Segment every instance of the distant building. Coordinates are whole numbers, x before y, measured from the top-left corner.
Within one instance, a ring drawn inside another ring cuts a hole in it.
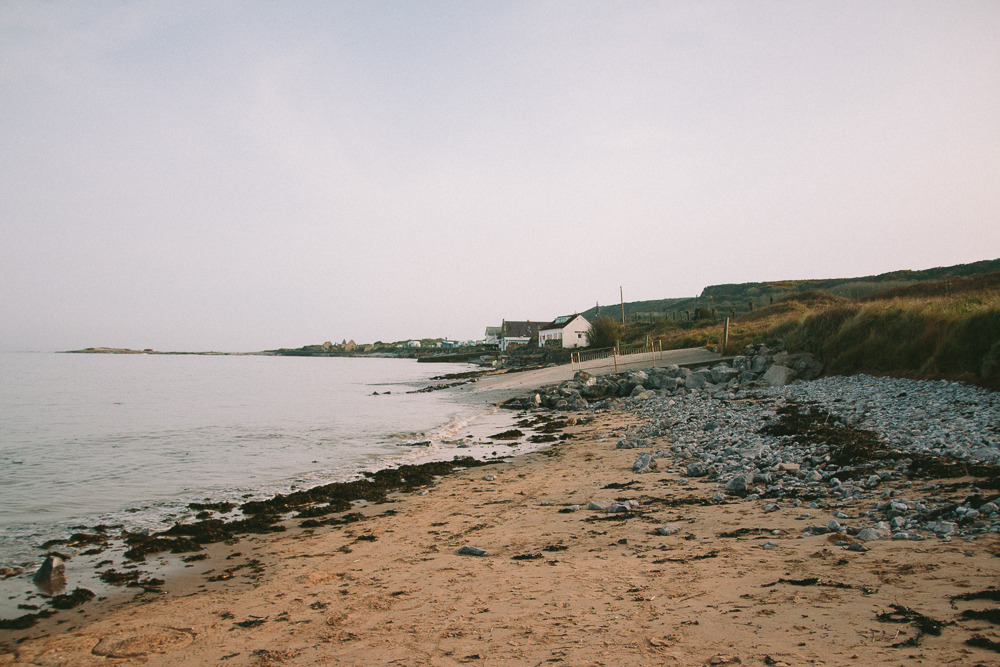
[[[589,321],[579,314],[557,317],[553,322],[543,325],[538,332],[539,338],[539,346],[551,347],[574,348],[587,346],[586,333],[590,327]]]
[[[538,334],[539,330],[544,324],[543,322],[519,321],[509,321],[503,320],[498,341],[499,346],[502,351],[506,351],[512,347],[519,347],[528,344],[532,338]]]
[[[407,342],[406,346],[410,348],[417,348],[421,347],[421,342],[417,340],[412,340],[408,342]]]
[[[486,329],[484,343],[486,345],[499,345],[499,341],[502,331],[502,326],[488,326]]]

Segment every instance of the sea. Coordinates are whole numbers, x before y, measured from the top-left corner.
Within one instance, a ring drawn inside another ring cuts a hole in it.
[[[427,364],[396,358],[326,358],[243,355],[88,354],[0,352],[0,567],[20,569],[20,575],[0,579],[0,617],[9,618],[30,586],[30,577],[46,554],[45,543],[97,525],[152,531],[163,530],[178,521],[194,520],[190,502],[246,501],[335,481],[348,481],[378,468],[465,456],[505,456],[527,451],[527,443],[489,443],[489,435],[511,427],[511,413],[459,400],[449,390],[410,393],[443,382],[432,377],[474,369],[466,364]]]

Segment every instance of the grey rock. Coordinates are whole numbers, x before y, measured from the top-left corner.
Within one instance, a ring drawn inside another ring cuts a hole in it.
[[[64,562],[60,557],[53,555],[48,555],[33,576],[32,580],[35,584],[44,585],[55,584],[65,580],[65,566]]]
[[[737,475],[726,484],[725,490],[729,493],[741,493],[747,491],[747,482],[745,476]]]
[[[488,552],[482,549],[473,546],[465,545],[459,549],[458,553],[461,555],[467,555],[481,557],[489,556]]]
[[[590,502],[587,507],[588,510],[596,510],[605,511],[615,502],[614,499],[607,498],[605,499]]]
[[[762,380],[767,383],[772,387],[782,387],[788,384],[797,377],[794,370],[785,366],[773,365],[763,374]]]
[[[662,536],[666,536],[673,535],[681,531],[682,529],[681,525],[670,523],[672,524],[667,524],[658,528],[657,533]]]
[[[867,527],[857,533],[856,538],[863,541],[868,541],[885,540],[891,538],[891,533],[890,531]]]
[[[706,469],[703,463],[692,463],[687,466],[686,471],[687,476],[692,477],[701,477],[707,475]]]
[[[707,383],[707,377],[705,373],[701,372],[693,373],[685,379],[685,386],[689,389],[699,389],[704,388]]]
[[[652,454],[648,453],[641,453],[633,464],[632,468],[634,473],[646,473],[655,471],[658,468],[657,463]]]

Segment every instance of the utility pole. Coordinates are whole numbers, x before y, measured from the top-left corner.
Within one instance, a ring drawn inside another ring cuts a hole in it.
[[[621,310],[622,319],[622,323],[624,327],[626,323],[625,315],[623,299],[623,291],[621,285],[620,288]]]

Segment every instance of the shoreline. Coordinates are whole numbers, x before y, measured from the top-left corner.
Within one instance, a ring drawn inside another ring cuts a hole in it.
[[[997,664],[996,653],[963,643],[973,632],[997,642],[996,627],[986,621],[916,637],[911,622],[893,604],[947,623],[956,620],[951,597],[995,587],[995,559],[1000,553],[998,534],[988,533],[975,541],[873,542],[868,553],[850,553],[830,535],[802,535],[801,509],[764,510],[767,501],[730,496],[715,502],[720,485],[685,475],[681,456],[649,476],[631,471],[636,452],[615,448],[615,438],[658,421],[635,403],[631,412],[599,411],[592,422],[564,429],[571,437],[547,449],[447,475],[423,489],[359,508],[364,520],[319,529],[246,537],[236,545],[218,545],[207,560],[216,572],[259,559],[263,573],[236,569],[231,579],[208,583],[203,572],[186,577],[182,588],[83,614],[84,624],[48,637],[25,640],[0,657],[0,665],[37,664],[206,664],[225,659],[225,665],[288,664],[535,664],[554,660],[574,664],[792,664],[810,661],[832,664],[898,664],[913,655],[932,663]],[[619,515],[584,508],[605,498],[638,501],[638,507]],[[462,398],[475,401],[522,389],[493,383]],[[972,478],[938,480],[942,495],[963,496]],[[485,549],[487,557],[458,555],[462,545]],[[910,649],[891,645],[917,637]],[[562,418],[576,413],[540,413]],[[670,443],[664,434],[653,447]]]

